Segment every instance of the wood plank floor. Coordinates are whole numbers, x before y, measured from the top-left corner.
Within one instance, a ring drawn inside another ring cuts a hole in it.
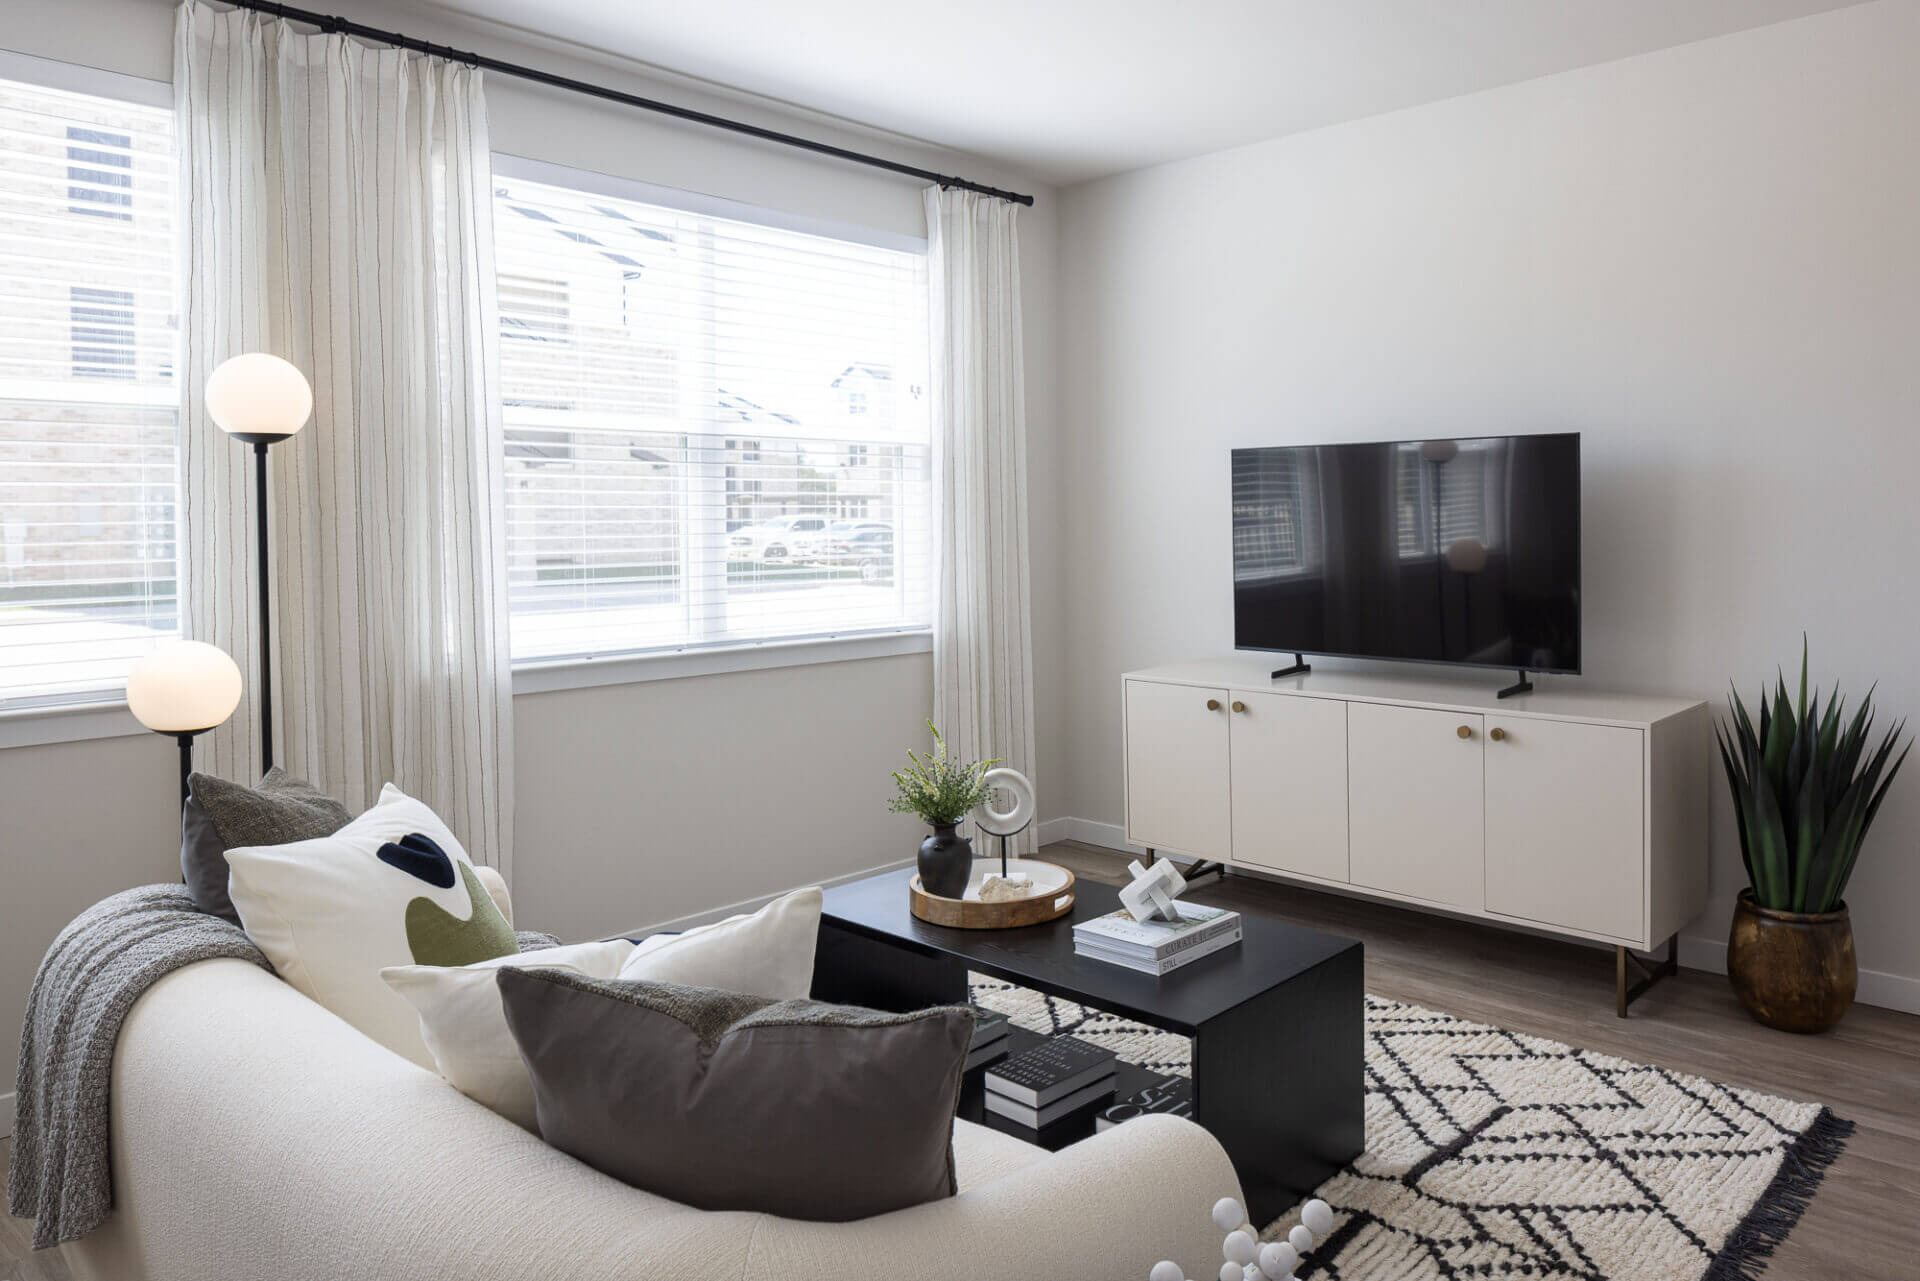
[[[1358,938],[1365,942],[1368,991],[1642,1062],[1796,1098],[1823,1101],[1858,1127],[1806,1214],[1766,1271],[1769,1281],[1859,1278],[1911,1281],[1920,1276],[1920,1018],[1860,1005],[1834,1033],[1812,1039],[1774,1032],[1754,1024],[1732,998],[1724,977],[1690,970],[1663,982],[1636,1004],[1628,1021],[1613,1017],[1612,953],[1234,874],[1199,881],[1191,898]],[[33,1254],[26,1250],[26,1224],[0,1214],[0,1277],[10,1281],[69,1281],[58,1251]],[[1108,851],[1058,842],[1042,854],[1082,875],[1114,884],[1125,879],[1124,860]],[[0,1167],[10,1146],[0,1141]]]

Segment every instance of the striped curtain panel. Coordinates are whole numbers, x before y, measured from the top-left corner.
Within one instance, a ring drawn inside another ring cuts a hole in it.
[[[976,759],[994,758],[1026,774],[1040,792],[1045,782],[1036,775],[1030,618],[1023,363],[1017,204],[976,193],[933,187],[924,193],[929,236],[930,356],[937,570],[934,593],[934,719],[953,753]],[[1031,826],[1012,843],[1023,854],[1037,849],[1036,830]]]
[[[510,872],[511,742],[500,408],[495,398],[498,324],[492,251],[490,150],[480,72],[467,66],[327,35],[306,35],[275,19],[188,2],[178,12],[174,75],[184,217],[183,525],[187,634],[220,645],[247,666],[249,695],[257,686],[251,453],[215,427],[204,405],[205,378],[226,357],[256,349],[285,357],[309,377],[316,405],[308,427],[270,450],[276,760],[360,809],[390,780],[440,813],[476,861]],[[257,714],[249,698],[228,725],[203,740],[202,769],[245,779],[258,769]]]

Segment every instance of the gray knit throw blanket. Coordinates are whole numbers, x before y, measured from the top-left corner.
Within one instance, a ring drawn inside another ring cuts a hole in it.
[[[142,886],[110,896],[75,918],[58,936],[36,972],[23,1025],[16,1081],[15,1116],[9,1186],[10,1213],[35,1220],[34,1249],[46,1248],[81,1237],[99,1225],[112,1208],[108,1097],[115,1046],[126,1014],[149,986],[177,969],[207,959],[238,958],[271,970],[266,957],[238,926],[198,910],[182,884]],[[554,936],[519,932],[522,951],[555,945]]]

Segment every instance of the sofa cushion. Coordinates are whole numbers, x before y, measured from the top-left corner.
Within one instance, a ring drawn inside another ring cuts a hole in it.
[[[188,798],[182,808],[181,866],[187,890],[200,909],[238,924],[240,920],[228,894],[229,868],[224,854],[231,847],[281,844],[331,835],[354,817],[341,802],[276,766],[268,771],[255,787],[205,774],[192,773]]]
[[[629,1184],[705,1210],[758,1210],[789,1218],[838,1222],[864,1218],[951,1196],[957,1191],[952,1148],[955,1110],[974,1017],[965,1007],[940,1007],[901,1015],[808,1001],[774,1001],[711,989],[641,981],[597,980],[560,970],[502,968],[497,975],[505,1016],[532,1079],[540,1133],[550,1144]]]
[[[822,890],[810,886],[779,897],[752,914],[743,914],[677,934],[658,934],[641,940],[622,968],[620,978],[707,987],[773,999],[800,999],[810,995],[815,952],[822,910]]]
[[[619,939],[557,947],[495,958],[460,967],[405,965],[381,969],[381,979],[416,1009],[420,1034],[441,1076],[462,1093],[528,1130],[536,1130],[532,1083],[504,1019],[496,972],[502,966],[551,967],[601,979],[613,979],[635,947],[631,941]]]
[[[407,964],[458,966],[518,952],[515,934],[476,875],[460,842],[427,806],[388,783],[375,806],[329,836],[283,844],[229,848],[230,894],[245,929],[285,981],[376,1041],[426,1067],[433,1067],[413,1006],[380,979],[382,968]]]

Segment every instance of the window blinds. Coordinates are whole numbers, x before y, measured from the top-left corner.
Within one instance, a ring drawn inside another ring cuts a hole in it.
[[[173,152],[171,113],[163,109],[0,79],[0,708],[117,697],[130,661],[178,630],[176,595],[177,414],[172,224]]]
[[[930,457],[926,406],[925,255],[516,178],[496,178],[495,230],[500,302],[512,652],[518,663],[920,629],[929,625]]]

